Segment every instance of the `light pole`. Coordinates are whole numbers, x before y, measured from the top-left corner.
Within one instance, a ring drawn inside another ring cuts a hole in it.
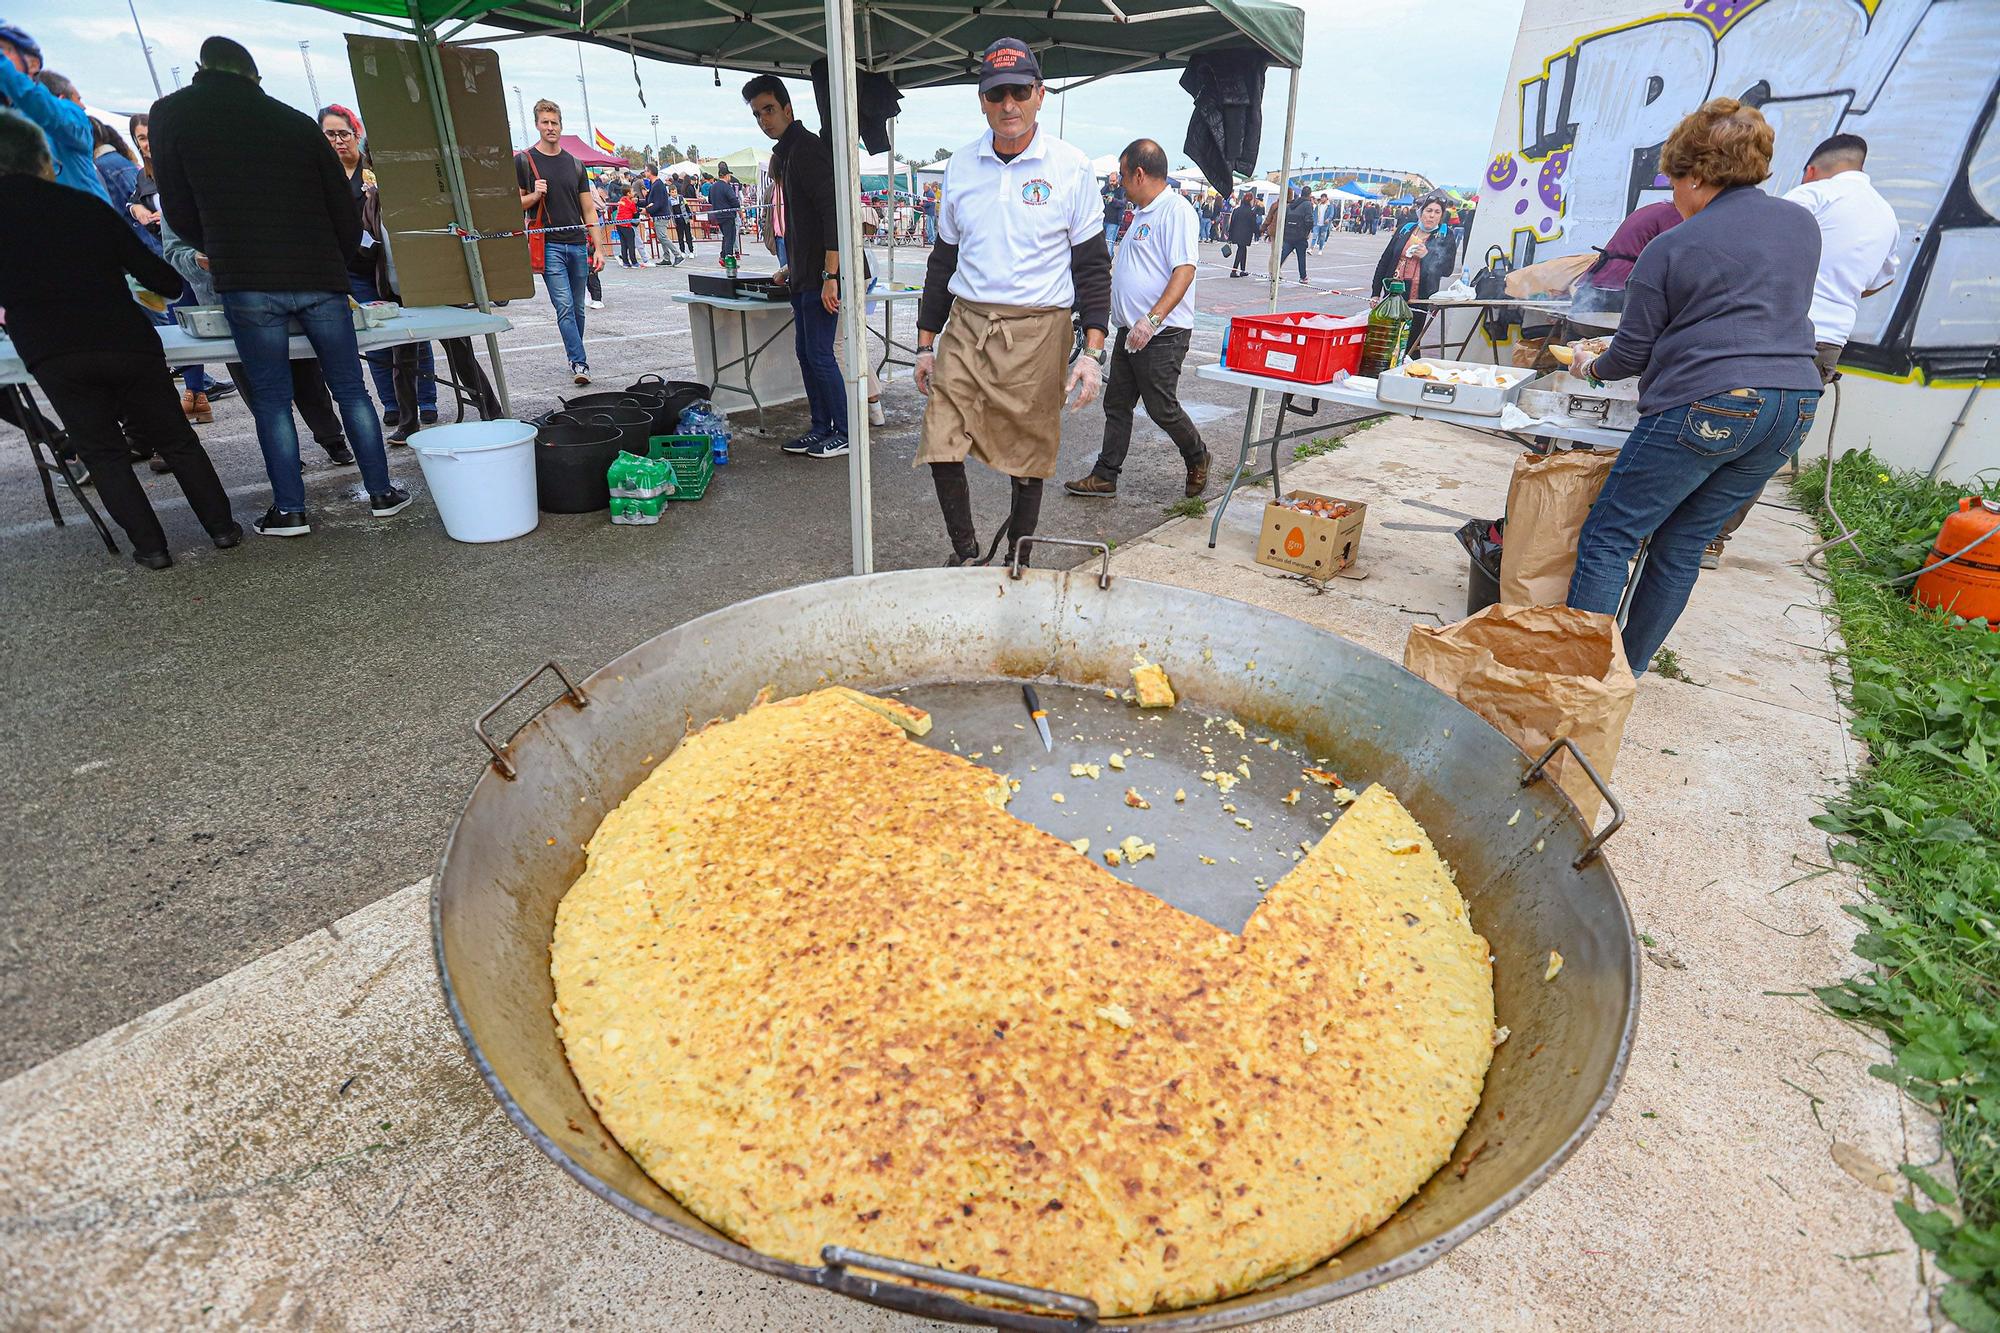
[[[528,121],[521,90],[516,84],[512,89],[516,102],[517,110],[523,129],[523,143],[532,145],[536,136],[535,128]]]
[[[579,70],[577,78],[582,91],[587,130],[590,136],[590,145],[595,148],[595,131],[589,103],[587,84],[585,77],[582,47],[580,43],[577,50]]]
[[[315,113],[321,104],[309,52],[310,42],[303,40],[298,43],[308,82],[309,92]]]
[[[173,82],[177,90],[182,86],[180,75],[180,67],[171,67],[170,74]]]
[[[138,36],[157,98],[163,94],[152,59],[152,48],[145,37],[137,14],[135,0],[128,0],[128,8],[134,21],[135,31]]]
[[[654,163],[658,165],[660,154],[658,132],[659,115],[653,113],[650,117],[652,132],[652,155]]]

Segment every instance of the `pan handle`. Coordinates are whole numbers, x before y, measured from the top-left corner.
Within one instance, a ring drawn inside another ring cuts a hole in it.
[[[820,1284],[841,1294],[918,1315],[1036,1333],[1090,1329],[1098,1326],[1098,1306],[1091,1299],[871,1254],[836,1245],[826,1245],[821,1252],[824,1267],[818,1277]],[[972,1292],[1035,1309],[1060,1311],[1070,1317],[1062,1318],[969,1304],[949,1295],[880,1280],[850,1271],[856,1267],[929,1284]]]
[[[566,696],[579,708],[587,707],[590,701],[584,691],[570,679],[559,663],[552,659],[536,669],[505,693],[476,719],[472,726],[473,733],[491,753],[493,766],[504,779],[511,781],[517,777],[518,769],[506,755],[512,741],[497,742],[486,732],[485,725],[502,708],[522,693],[545,672],[553,670],[563,682]]]
[[[1603,844],[1624,825],[1625,815],[1622,806],[1610,788],[1572,739],[1565,735],[1556,739],[1530,767],[1521,779],[1520,785],[1525,788],[1546,775],[1545,767],[1555,756],[1560,749],[1567,748],[1612,811],[1612,818],[1603,829],[1588,840],[1582,852],[1573,862],[1573,868],[1580,869],[1600,855]]]
[[[1098,552],[1101,560],[1098,582],[1101,589],[1108,589],[1111,581],[1109,570],[1110,546],[1104,542],[1033,535],[1018,538],[1009,570],[1010,578],[1019,580],[1022,568],[1021,559],[1029,544],[1050,544],[1077,547]]]

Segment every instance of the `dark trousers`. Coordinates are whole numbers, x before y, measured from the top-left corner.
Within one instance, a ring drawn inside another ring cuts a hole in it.
[[[315,442],[324,448],[331,449],[345,444],[344,429],[316,359],[291,361],[293,404],[306,424]],[[228,369],[242,394],[246,406],[250,406],[252,395],[250,378],[239,363],[228,363]]]
[[[673,223],[679,247],[684,253],[693,253],[694,247],[691,219],[685,216],[675,217]]]
[[[1150,419],[1170,437],[1189,466],[1199,463],[1207,454],[1200,432],[1178,401],[1177,388],[1184,359],[1189,349],[1191,334],[1187,329],[1170,327],[1159,330],[1142,350],[1135,353],[1127,351],[1127,330],[1120,329],[1109,358],[1109,373],[1104,395],[1105,430],[1101,451],[1092,473],[1115,484],[1129,450],[1135,405],[1142,402]]]
[[[1232,242],[1232,275],[1239,275],[1247,273],[1250,243],[1246,242]]]
[[[726,217],[719,222],[721,238],[721,255],[726,256],[737,252],[738,240],[738,227],[734,217]]]
[[[34,366],[33,375],[68,428],[70,442],[88,466],[105,509],[124,531],[136,551],[149,553],[167,550],[165,533],[131,465],[126,440],[127,430],[139,445],[165,460],[199,521],[212,535],[233,525],[228,499],[210,460],[181,409],[179,397],[159,355],[83,352],[48,358]]]
[[[365,351],[362,357],[368,364],[378,399],[385,410],[396,406],[394,363],[388,349]],[[435,411],[437,402],[434,353],[429,342],[412,346],[412,352],[418,356],[417,405],[419,411]],[[349,270],[350,289],[356,300],[365,303],[393,297],[380,291],[373,277],[356,274]],[[315,428],[315,437],[324,445],[326,438]],[[328,417],[332,417],[330,398],[327,402]],[[327,399],[323,386],[318,397]],[[337,428],[332,438],[339,435]]]
[[[1307,280],[1306,265],[1306,248],[1307,238],[1301,237],[1296,239],[1289,238],[1285,241],[1279,264],[1280,271],[1286,260],[1296,254],[1299,279],[1302,283]]]
[[[824,435],[846,436],[848,427],[846,394],[834,348],[836,317],[825,309],[820,288],[810,284],[793,287],[791,300],[794,316],[795,346],[810,409],[812,431]]]
[[[638,260],[636,245],[636,221],[620,222],[617,228],[619,236],[621,261],[627,267],[637,266]]]

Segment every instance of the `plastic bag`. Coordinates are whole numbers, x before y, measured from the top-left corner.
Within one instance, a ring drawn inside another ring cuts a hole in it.
[[[705,399],[697,402],[682,411],[678,423],[678,434],[704,436],[710,438],[712,462],[717,466],[728,465],[731,434],[727,419],[714,409],[710,401]]]

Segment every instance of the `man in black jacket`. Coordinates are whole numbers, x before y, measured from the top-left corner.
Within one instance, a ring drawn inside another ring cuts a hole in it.
[[[834,348],[840,298],[837,200],[832,155],[827,143],[795,118],[787,88],[775,75],[761,75],[744,84],[743,95],[764,134],[777,141],[772,154],[772,172],[777,184],[775,206],[780,216],[789,267],[778,271],[779,278],[789,280],[794,318],[795,346],[811,412],[810,431],[782,446],[784,451],[822,459],[849,454],[847,398]]]
[[[57,186],[47,140],[39,127],[12,110],[0,110],[0,250],[35,261],[0,265],[0,304],[6,308],[9,333],[29,370],[69,427],[70,440],[92,472],[103,504],[133,543],[135,561],[160,570],[172,564],[164,531],[130,465],[125,432],[164,459],[217,547],[233,547],[242,538],[217,475],[180,407],[152,324],[126,287],[127,273],[160,296],[178,295],[183,281],[100,197]]]
[[[1302,283],[1307,281],[1306,254],[1313,227],[1314,213],[1311,196],[1303,186],[1293,186],[1293,199],[1284,213],[1283,249],[1278,263],[1281,271],[1286,259],[1296,253],[1299,279]]]
[[[371,513],[382,518],[402,511],[412,498],[390,478],[379,417],[365,387],[348,300],[347,261],[360,251],[361,221],[346,174],[314,119],[263,94],[254,62],[245,48],[227,38],[209,37],[200,48],[200,65],[191,85],[159,100],[151,109],[151,138],[162,212],[175,233],[206,255],[245,373],[274,503],[253,526],[260,534],[295,538],[310,532],[293,412],[289,323],[297,320],[315,351],[367,487]]]

